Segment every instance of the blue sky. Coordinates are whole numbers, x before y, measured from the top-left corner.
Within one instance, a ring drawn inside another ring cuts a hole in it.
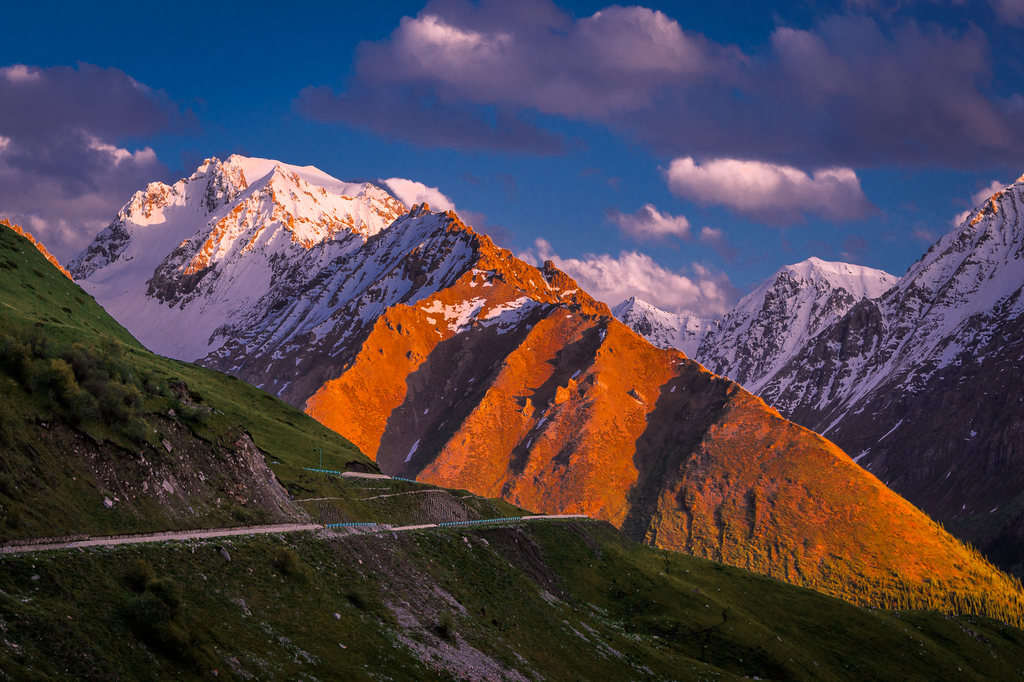
[[[0,50],[0,212],[35,232],[63,261],[71,257],[145,182],[187,176],[204,157],[239,153],[315,165],[342,179],[408,178],[438,189],[477,227],[519,254],[552,258],[610,304],[633,292],[664,307],[715,314],[782,265],[812,256],[854,262],[900,274],[972,204],[972,195],[1024,174],[1024,0],[794,2],[772,6],[753,3],[653,3],[624,7],[595,2],[454,2],[181,4],[168,6],[20,3],[5,10],[8,30]]]

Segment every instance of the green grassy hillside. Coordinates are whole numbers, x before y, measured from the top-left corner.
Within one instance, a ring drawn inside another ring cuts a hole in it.
[[[292,465],[284,471],[319,463],[321,447],[324,467],[375,470],[375,466],[347,441],[276,398],[232,377],[149,353],[84,292],[43,258],[32,244],[11,230],[0,227],[0,452],[0,539],[241,524],[293,518],[298,511],[275,496],[273,477],[263,468],[261,450],[272,460]]]
[[[0,621],[3,625],[0,666],[8,680],[211,678],[215,669],[219,679],[543,679],[547,680],[728,679],[757,676],[763,679],[1018,679],[1024,672],[1024,632],[980,617],[951,618],[928,612],[874,611],[723,565],[634,544],[606,524],[594,522],[541,522],[511,527],[320,537],[305,534],[0,557]]]

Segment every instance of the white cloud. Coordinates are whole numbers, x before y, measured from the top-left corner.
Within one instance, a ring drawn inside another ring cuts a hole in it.
[[[647,204],[633,214],[624,214],[617,211],[610,211],[608,217],[613,222],[626,234],[637,239],[677,236],[686,240],[690,240],[690,223],[685,216],[674,216],[659,212],[653,204]]]
[[[169,129],[184,119],[162,91],[149,90],[120,70],[79,63],[75,68],[58,66],[45,68],[17,64],[0,68],[0,126],[0,213],[30,229],[60,261],[67,261],[116,215],[119,208],[141,187],[154,180],[169,180],[167,170],[151,147],[125,149],[123,140],[140,140]]]
[[[998,180],[993,180],[989,185],[980,189],[980,190],[973,194],[971,198],[972,206],[978,206],[984,202],[997,192],[1000,192],[1004,190],[1008,184]]]
[[[871,204],[864,195],[855,172],[849,168],[822,168],[810,174],[793,167],[757,161],[725,158],[713,159],[698,165],[691,156],[673,160],[666,174],[670,190],[682,197],[703,203],[723,205],[743,215],[771,222],[794,222],[812,214],[833,220],[845,220],[863,216],[870,210]]]
[[[549,260],[576,280],[584,290],[599,300],[614,305],[631,296],[637,296],[660,308],[676,312],[687,311],[706,316],[718,316],[724,314],[737,298],[737,291],[724,273],[714,272],[696,262],[689,267],[690,274],[672,271],[656,263],[649,255],[635,251],[623,252],[617,256],[588,254],[581,258],[562,258],[555,253],[550,243],[543,239],[536,239],[534,249],[520,255],[523,259],[536,264]]]
[[[95,137],[90,137],[88,143],[88,148],[94,151],[101,152],[109,156],[115,167],[120,165],[123,161],[129,161],[139,164],[150,164],[156,162],[157,158],[153,149],[148,147],[132,152],[127,150],[105,142]]]
[[[702,227],[699,240],[703,243],[710,244],[714,244],[722,239],[722,230],[705,226]]]
[[[1008,184],[998,180],[993,180],[987,186],[983,187],[973,194],[970,197],[971,206],[976,208],[985,202],[993,195],[1004,190]],[[952,227],[958,227],[973,213],[973,208],[971,209],[962,211],[956,214],[951,221]],[[916,232],[914,237],[918,237]]]
[[[436,75],[451,78],[466,68],[478,69],[484,66],[493,66],[501,56],[501,51],[509,42],[511,37],[505,32],[486,33],[460,28],[433,14],[426,14],[414,19],[406,17],[401,20],[397,34],[399,47],[419,63],[421,68]]]
[[[955,215],[951,222],[954,227],[959,227],[970,215],[972,211],[970,210],[965,210]],[[919,236],[917,231],[914,234],[915,237]],[[926,241],[932,241],[930,238]]]
[[[409,208],[416,204],[427,202],[433,211],[446,211],[455,209],[454,202],[437,188],[428,186],[416,181],[400,178],[391,178],[380,180],[395,197]]]
[[[21,83],[35,81],[40,78],[40,73],[38,69],[31,69],[23,64],[16,64],[11,66],[0,68],[0,74],[12,83]]]
[[[649,104],[657,90],[679,78],[688,78],[721,68],[712,55],[712,46],[701,36],[684,32],[679,23],[662,12],[641,7],[610,6],[588,17],[576,19],[552,6],[516,12],[512,3],[484,3],[479,7],[452,4],[442,7],[429,7],[414,18],[404,17],[388,41],[363,48],[360,67],[377,84],[402,81],[441,86],[446,95],[461,97],[480,103],[528,105],[546,113],[589,116],[607,112],[636,110]]]

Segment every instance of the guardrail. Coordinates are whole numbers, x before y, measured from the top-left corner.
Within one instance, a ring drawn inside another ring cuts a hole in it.
[[[341,475],[346,472],[334,470],[307,467],[303,467],[304,470],[313,472],[330,474],[335,475]]]
[[[342,522],[338,523],[331,523],[323,524],[323,528],[352,527],[379,527],[381,524],[374,522]]]
[[[469,525],[492,523],[500,523],[505,522],[520,521],[524,519],[524,517],[520,516],[518,517],[508,517],[485,519],[469,520],[442,522],[437,523],[438,527],[452,526]]]

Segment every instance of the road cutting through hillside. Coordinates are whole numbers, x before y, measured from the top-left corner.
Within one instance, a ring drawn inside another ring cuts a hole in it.
[[[23,554],[32,552],[117,546],[133,544],[210,539],[280,533],[327,531],[344,528],[348,533],[373,534],[392,532],[404,532],[423,529],[466,527],[472,525],[506,525],[525,521],[571,519],[590,519],[584,515],[533,515],[529,516],[434,523],[393,527],[389,525],[370,522],[360,522],[333,524],[280,524],[214,529],[204,529],[162,532],[146,534],[93,537],[89,536],[64,542],[54,538],[24,541],[0,547],[0,556]]]

